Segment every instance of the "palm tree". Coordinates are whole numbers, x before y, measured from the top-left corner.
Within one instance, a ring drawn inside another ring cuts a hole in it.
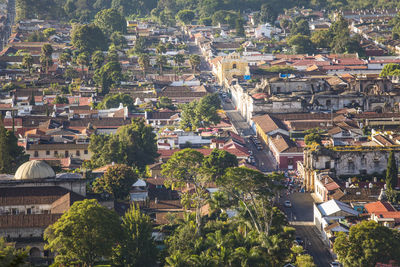
[[[216,266],[218,261],[217,258],[207,254],[203,251],[200,255],[191,255],[189,261],[189,262],[193,264],[193,266],[199,267],[203,267]]]
[[[160,56],[157,56],[156,63],[159,67],[160,69],[160,73],[162,76],[163,72],[163,66],[167,64],[167,60],[166,56],[162,55],[158,55]]]
[[[180,67],[185,61],[185,59],[183,55],[182,54],[178,54],[173,57],[174,62],[178,67],[178,72],[180,71]],[[176,69],[175,71],[175,77],[176,75]]]
[[[184,267],[188,266],[188,262],[189,258],[187,255],[183,254],[178,250],[176,253],[171,255],[165,259],[166,261],[166,265],[164,266],[173,267]]]
[[[184,55],[180,54],[176,54],[178,55],[175,55],[173,59],[175,63],[178,67],[178,72],[179,70],[179,68],[185,61]]]
[[[22,63],[23,68],[28,69],[29,73],[31,73],[31,70],[34,62],[33,58],[31,54],[24,54],[23,58]]]
[[[194,74],[196,70],[201,63],[201,57],[198,55],[191,55],[189,59],[191,66],[193,70],[193,72]]]
[[[42,51],[40,59],[41,65],[42,63],[42,68],[44,67],[46,71],[46,75],[48,72],[48,70],[51,65],[53,65],[52,57],[53,49],[51,45],[49,44],[44,44],[42,47],[41,51]]]
[[[77,64],[81,66],[82,72],[82,77],[84,74],[84,66],[89,66],[90,61],[90,57],[88,53],[87,52],[83,52],[79,54],[76,60]],[[89,70],[88,71],[89,73]]]
[[[150,59],[148,55],[146,54],[141,54],[139,57],[138,62],[140,67],[141,67],[143,71],[144,79],[146,76],[146,70],[150,64]]]

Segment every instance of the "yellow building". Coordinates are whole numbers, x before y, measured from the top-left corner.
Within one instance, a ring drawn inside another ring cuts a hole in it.
[[[233,52],[235,53],[230,54],[222,59],[222,60],[217,62],[217,69],[216,67],[218,81],[220,85],[229,86],[231,79],[236,78],[243,77],[250,74],[249,68],[247,60],[243,59],[239,53]]]

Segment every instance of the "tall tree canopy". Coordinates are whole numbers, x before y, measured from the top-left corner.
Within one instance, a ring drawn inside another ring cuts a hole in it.
[[[122,233],[120,226],[118,215],[114,212],[102,206],[95,200],[85,200],[75,202],[68,211],[63,214],[60,219],[46,229],[44,234],[44,238],[48,243],[45,248],[58,253],[55,258],[55,262],[60,264],[93,266],[100,259],[112,256],[112,249],[117,243],[121,239]]]
[[[116,200],[124,200],[128,196],[132,186],[138,179],[138,175],[136,171],[135,171],[130,167],[124,164],[116,164],[116,165],[109,167],[102,177],[96,179],[93,184],[93,188],[96,193],[102,193],[106,192],[113,196]]]
[[[105,36],[99,27],[93,24],[82,25],[73,27],[71,35],[71,44],[76,48],[81,51],[86,51],[90,53],[96,50],[105,50],[107,47],[107,40]]]
[[[392,190],[393,190],[397,187],[398,179],[398,168],[395,155],[393,151],[390,151],[387,167],[386,174],[386,183],[387,189]]]
[[[220,117],[217,110],[221,108],[221,103],[219,98],[217,94],[211,94],[204,97],[198,101],[193,101],[182,106],[181,121],[181,128],[185,129],[189,127],[193,129],[203,127],[207,127],[211,125],[214,125],[220,122]]]
[[[112,60],[104,65],[99,69],[96,70],[93,78],[96,83],[100,88],[99,94],[100,93],[106,95],[109,91],[112,86],[115,86],[119,84],[123,78],[122,75],[122,68],[119,62],[115,60]]]
[[[364,221],[352,226],[348,235],[342,232],[339,233],[335,240],[334,246],[334,250],[337,255],[339,260],[345,267],[356,266],[375,266],[377,262],[388,263],[391,259],[400,262],[400,255],[399,251],[400,245],[400,235],[398,231],[378,224],[374,221]]]
[[[100,28],[105,35],[109,37],[111,36],[113,32],[117,32],[126,33],[126,27],[127,27],[125,18],[116,10],[114,9],[104,9],[106,10],[102,10],[97,13],[94,20],[94,24]]]
[[[122,241],[119,245],[114,248],[113,259],[113,263],[117,266],[152,266],[156,263],[157,257],[157,250],[152,234],[153,233],[152,222],[149,216],[142,213],[139,208],[140,207],[133,204],[125,214],[122,219],[123,236]]]
[[[155,158],[158,156],[157,151],[157,147],[155,138],[156,136],[153,132],[153,128],[145,124],[143,120],[136,120],[132,120],[132,124],[121,127],[116,134],[108,135],[92,135],[90,141],[89,148],[92,153],[91,163],[92,167],[99,167],[113,162],[122,164],[126,164],[130,166],[137,166],[140,170],[144,170],[145,166],[154,162]]]
[[[191,207],[195,208],[196,212],[196,232],[199,236],[201,229],[201,208],[206,202],[208,198],[208,193],[206,189],[206,184],[210,181],[210,177],[206,172],[203,165],[204,157],[202,153],[192,149],[188,148],[174,153],[166,163],[162,165],[162,174],[166,176],[165,185],[171,188],[183,187],[189,184],[194,186],[194,192],[184,192],[182,198],[183,205],[188,209]]]
[[[0,126],[0,173],[5,173],[10,174],[14,173],[21,164],[29,160],[29,155],[25,153],[23,147],[18,146],[18,141],[13,132],[6,130],[2,124]]]

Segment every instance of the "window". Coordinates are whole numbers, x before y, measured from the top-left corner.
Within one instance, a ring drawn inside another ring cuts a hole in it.
[[[331,168],[330,161],[326,161],[325,164],[325,169],[330,169]]]
[[[326,106],[329,106],[327,107],[331,106],[331,100],[326,100]]]
[[[279,87],[277,87],[276,90],[277,93],[280,93],[281,92],[281,88]]]
[[[19,210],[16,208],[12,208],[12,213],[11,211],[12,215],[16,215],[19,214]]]
[[[293,165],[294,162],[293,159],[288,159],[288,165]]]
[[[349,172],[353,172],[355,169],[355,165],[353,161],[351,160],[349,160],[348,163],[348,170]]]
[[[378,158],[375,158],[374,161],[374,168],[379,168],[380,162]]]
[[[47,150],[46,153],[46,155],[50,155],[50,151]]]
[[[39,155],[38,151],[34,151],[34,157],[38,157]]]
[[[361,161],[361,165],[364,166],[366,165],[366,160],[365,156],[362,156]]]
[[[69,157],[69,151],[65,151],[65,157]]]
[[[76,150],[76,156],[80,156],[80,150]]]
[[[54,156],[58,156],[58,151],[54,151]]]
[[[236,69],[237,67],[236,63],[235,65],[234,63],[232,66],[233,69]]]
[[[27,208],[26,213],[27,214],[32,214],[32,209],[31,208]]]
[[[84,150],[84,153],[85,155],[88,154],[88,150]]]

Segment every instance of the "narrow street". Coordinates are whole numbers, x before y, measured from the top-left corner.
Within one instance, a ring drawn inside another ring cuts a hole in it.
[[[296,229],[296,237],[300,237],[304,242],[305,249],[314,259],[315,264],[320,267],[328,267],[333,260],[329,252],[326,244],[322,240],[320,233],[313,223],[313,199],[309,193],[294,193],[286,197],[281,198],[282,207],[285,200],[290,200],[292,204],[292,207],[284,207],[285,212],[291,225]]]

